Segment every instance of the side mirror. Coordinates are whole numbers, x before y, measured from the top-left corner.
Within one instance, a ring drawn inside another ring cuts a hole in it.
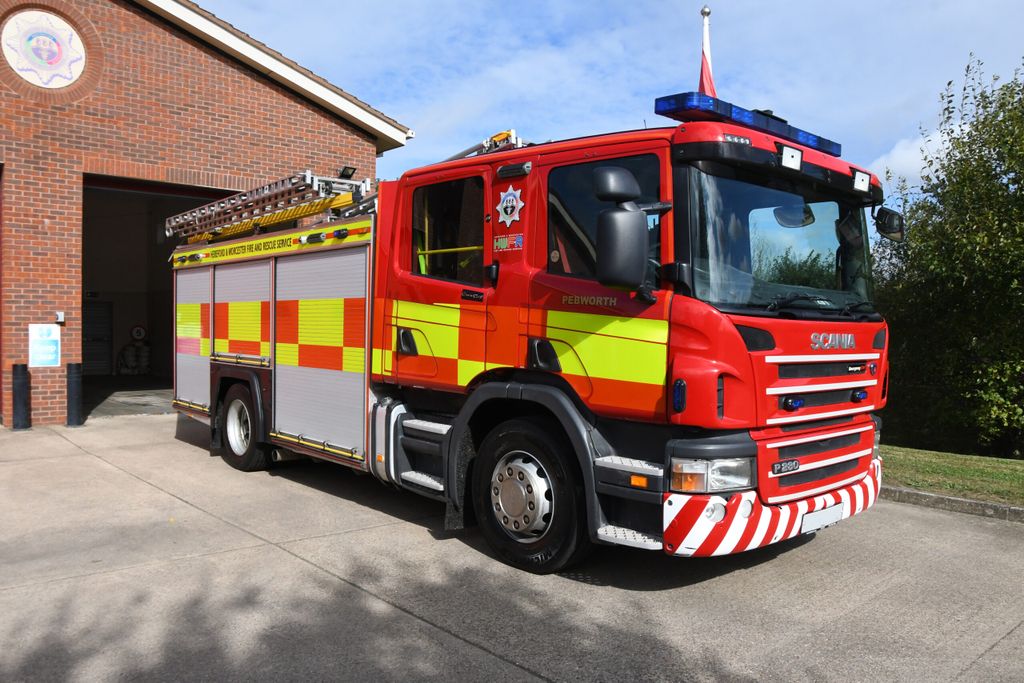
[[[648,227],[646,214],[642,211],[619,208],[605,209],[599,214],[597,224],[597,281],[606,286],[634,291],[639,289],[644,285],[647,267],[648,241]]]
[[[905,238],[905,230],[904,217],[899,213],[885,207],[879,207],[874,216],[875,223],[877,232],[883,237],[898,242],[902,242]]]
[[[597,199],[621,204],[629,202],[633,202],[641,196],[639,184],[632,172],[625,168],[614,166],[602,166],[594,169],[593,177],[594,193]]]

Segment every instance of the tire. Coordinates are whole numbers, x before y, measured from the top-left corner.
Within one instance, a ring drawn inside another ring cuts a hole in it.
[[[221,405],[218,417],[220,434],[222,435],[223,447],[220,452],[222,459],[234,468],[244,471],[253,471],[265,469],[269,466],[269,450],[266,445],[257,442],[258,434],[254,433],[256,422],[252,399],[248,388],[242,384],[234,384],[229,388]]]
[[[548,419],[514,419],[498,425],[485,437],[473,468],[473,502],[478,523],[489,546],[506,563],[533,573],[542,574],[557,572],[582,559],[591,548],[586,521],[584,490],[572,447],[564,437],[560,425]]]

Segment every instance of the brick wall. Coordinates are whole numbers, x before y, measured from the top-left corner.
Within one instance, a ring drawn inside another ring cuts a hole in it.
[[[51,94],[23,83],[0,58],[0,288],[0,362],[2,366],[2,411],[5,425],[11,422],[11,365],[27,362],[27,324],[52,322],[55,311],[66,311],[62,363],[81,361],[82,174],[96,174],[237,190],[305,168],[327,174],[346,164],[358,167],[356,178],[375,177],[375,148],[372,136],[343,122],[125,0],[0,0],[0,23],[13,9],[26,5],[51,10],[66,17],[82,34],[88,53],[86,74],[74,86]],[[32,368],[32,424],[60,423],[65,420],[65,370]]]

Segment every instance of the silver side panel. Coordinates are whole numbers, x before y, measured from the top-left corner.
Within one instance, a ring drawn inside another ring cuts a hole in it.
[[[176,303],[209,303],[211,291],[210,268],[193,269],[176,271]]]
[[[175,352],[175,399],[207,407],[210,402],[210,365],[209,355]],[[180,270],[175,273],[175,304],[209,304],[211,297],[211,268]]]
[[[276,298],[280,300],[351,298],[366,296],[366,249],[359,248],[279,258],[277,269]]]
[[[343,371],[276,363],[274,373],[275,431],[313,441],[324,442],[331,447],[350,450],[369,459],[373,455],[365,453],[365,433],[367,418],[367,391],[365,366],[357,368],[346,367]],[[367,248],[354,248],[328,252],[279,257],[276,268],[275,296],[277,301],[354,298],[366,298]],[[300,319],[300,348],[303,327],[310,322]]]
[[[276,406],[275,413],[276,431],[318,442],[326,442],[332,446],[363,454],[363,427],[365,420],[363,392],[364,388],[364,374],[312,368],[278,365],[275,370],[276,391],[275,396]]]
[[[215,302],[237,302],[268,301],[270,297],[270,261],[265,261],[223,265],[216,266],[215,281]]]

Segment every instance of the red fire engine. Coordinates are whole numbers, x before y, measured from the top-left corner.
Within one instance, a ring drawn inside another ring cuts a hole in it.
[[[495,553],[508,563],[536,572],[554,572],[581,558],[593,544],[616,544],[686,556],[713,556],[751,550],[821,529],[870,508],[879,492],[881,469],[877,446],[887,387],[887,327],[872,305],[867,208],[883,236],[902,239],[902,217],[882,206],[882,191],[876,176],[839,158],[840,145],[792,126],[768,112],[746,110],[703,93],[686,93],[657,99],[656,110],[680,125],[532,145],[504,133],[453,160],[414,170],[368,194],[368,183],[300,174],[169,219],[167,233],[187,240],[174,254],[176,321],[175,407],[211,424],[212,446],[238,470],[257,470],[295,454],[341,463],[392,485],[445,503],[448,529],[476,523]],[[324,211],[330,219],[298,229],[294,220]]]

